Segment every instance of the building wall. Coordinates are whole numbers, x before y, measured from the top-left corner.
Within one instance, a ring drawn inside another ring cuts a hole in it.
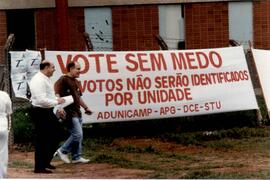
[[[5,63],[4,56],[5,58],[4,53],[4,49],[5,43],[7,39],[7,28],[6,19],[6,15],[5,11],[0,11],[0,50],[1,48],[0,55],[0,64],[4,64]]]
[[[48,50],[55,50],[56,46],[55,42],[56,32],[55,22],[54,21],[55,13],[54,9],[39,9],[35,11],[36,27],[36,41],[37,49],[41,48],[45,48]]]
[[[203,3],[185,4],[185,16],[186,48],[189,49],[209,48],[226,47],[229,45],[229,36],[228,13],[228,2],[221,2],[219,3]]]
[[[68,6],[71,7],[87,7],[104,6],[125,5],[133,5],[154,4],[169,4],[184,3],[205,2],[212,2],[233,1],[240,1],[238,0],[165,0],[132,0],[134,1],[128,0],[68,0]],[[55,6],[55,0],[1,0],[0,3],[0,8],[1,10],[12,9],[27,9],[46,8],[54,8]]]
[[[142,6],[139,5],[135,6],[113,6],[112,9],[113,35],[113,44],[114,50],[154,50],[159,49],[155,40],[154,35],[159,33],[158,14],[158,7],[155,5],[146,5]],[[228,6],[227,2],[219,2],[215,3],[197,3],[185,4],[185,33],[186,49],[224,47],[228,46],[229,35],[228,14]],[[255,48],[270,49],[270,1],[253,1],[253,37],[254,39],[253,43]],[[55,49],[55,22],[51,20],[54,19],[54,9],[36,9],[36,34],[37,48],[41,48],[45,47],[50,50]],[[70,25],[70,45],[71,50],[85,50],[82,34],[84,31],[84,19],[83,8],[70,8],[69,11],[70,17],[69,21]],[[6,31],[6,18],[5,13],[3,10],[0,14],[1,21],[0,24],[1,31],[0,42],[0,47],[4,45],[7,36]],[[1,60],[5,54],[0,53]]]
[[[240,1],[238,0],[132,0],[91,0],[92,1],[86,0],[68,0],[69,6],[72,7],[76,7],[97,6],[103,6],[122,5],[134,5],[153,4],[170,4],[185,3],[212,2],[221,2],[236,1]],[[4,0],[7,1],[12,1],[10,0]],[[1,9],[1,5],[0,7]]]
[[[154,36],[159,33],[158,22],[158,7],[153,5],[147,6],[124,6],[112,7],[113,39],[113,49],[118,51],[131,50],[155,50],[160,49]],[[36,30],[37,48],[44,48],[44,47],[48,50],[56,50],[56,30],[55,21],[53,21],[55,13],[53,9],[38,9],[36,12]],[[69,18],[70,50],[85,50],[83,35],[84,30],[85,32],[84,19],[84,8],[69,8]]]
[[[55,13],[54,9],[39,9],[37,10],[36,11],[36,39],[37,49],[44,48],[48,50],[55,50],[56,48],[56,26]],[[83,8],[70,8],[69,11],[69,44],[70,50],[83,50],[85,49],[83,36],[84,28],[84,13]]]
[[[158,5],[136,5],[134,6],[112,6],[113,40],[113,46],[114,50],[158,50],[159,48],[154,36],[159,33],[158,10]],[[229,35],[228,14],[228,2],[217,2],[215,3],[195,3],[185,4],[185,40],[187,49],[224,47],[228,46]],[[270,49],[270,1],[253,1],[254,47],[257,48]],[[46,48],[49,50],[55,50],[56,44],[55,38],[56,34],[55,29],[56,28],[54,20],[54,9],[38,9],[35,11],[36,25],[36,40],[37,48]],[[84,41],[82,34],[85,30],[84,21],[84,8],[69,8],[70,40],[70,50],[85,50]],[[6,18],[5,11],[0,11],[0,46],[3,47],[7,37]],[[0,61],[3,61],[4,53],[0,52]]]
[[[84,9],[82,8],[69,8],[69,28],[70,46],[70,50],[85,50],[85,44],[83,34],[85,32],[84,17]]]
[[[117,51],[134,50],[158,50],[159,47],[155,39],[155,35],[159,34],[158,15],[158,6],[154,5],[149,5],[145,6],[116,6],[112,7],[112,21],[113,25],[112,29],[113,33],[113,50]]]
[[[253,36],[254,40],[253,44],[255,48],[270,49],[270,1],[254,1],[253,4],[253,21],[254,27],[253,25],[254,30],[254,34]]]

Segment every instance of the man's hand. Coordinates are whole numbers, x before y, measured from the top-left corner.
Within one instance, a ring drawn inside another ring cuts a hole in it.
[[[61,104],[65,102],[65,99],[63,98],[57,98],[58,104]]]
[[[93,113],[88,107],[86,108],[85,109],[85,114],[90,115]]]
[[[57,113],[61,119],[65,119],[66,117],[66,111],[65,113],[64,109],[59,109],[58,108]]]

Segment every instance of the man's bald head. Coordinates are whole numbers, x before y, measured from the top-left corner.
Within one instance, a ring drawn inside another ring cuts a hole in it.
[[[43,70],[47,67],[49,67],[53,64],[51,62],[47,60],[43,60],[42,62],[41,60],[40,66],[40,70]]]
[[[48,60],[43,60],[40,64],[40,70],[42,73],[48,77],[51,77],[53,74],[55,70],[55,67],[53,63]]]

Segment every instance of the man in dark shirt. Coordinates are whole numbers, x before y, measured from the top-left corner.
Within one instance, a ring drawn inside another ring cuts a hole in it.
[[[57,95],[61,97],[65,96],[72,95],[74,102],[68,106],[64,108],[66,115],[66,121],[70,121],[70,125],[68,127],[70,132],[70,136],[65,142],[57,151],[57,153],[62,160],[66,163],[71,163],[68,157],[68,153],[71,153],[72,157],[72,163],[88,163],[90,159],[86,159],[81,156],[82,150],[83,131],[82,128],[82,114],[80,109],[81,105],[84,109],[86,114],[91,115],[92,113],[91,111],[84,102],[81,97],[82,93],[80,89],[79,81],[77,79],[80,75],[81,68],[79,62],[73,62],[68,63],[66,69],[67,67],[67,74],[62,76],[56,81],[55,86],[55,91]]]

